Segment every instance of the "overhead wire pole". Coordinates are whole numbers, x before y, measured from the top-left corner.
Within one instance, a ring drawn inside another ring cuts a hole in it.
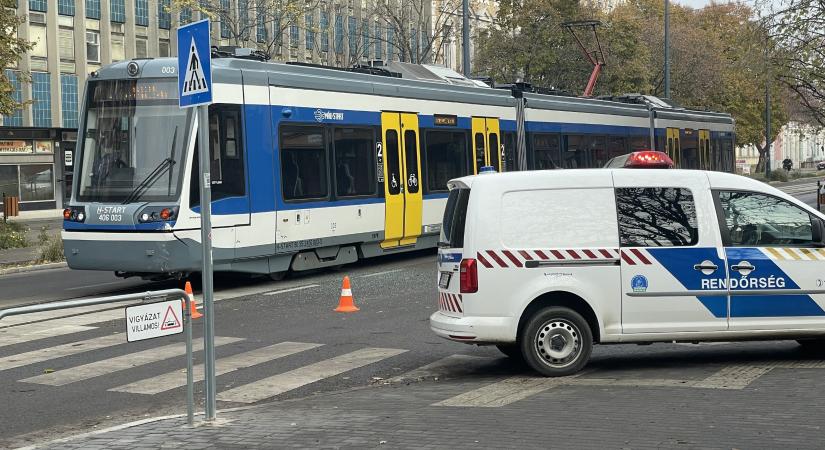
[[[670,32],[669,27],[669,0],[664,0],[664,98],[670,99],[671,95],[670,84],[670,47],[669,36]]]
[[[766,31],[765,44],[765,71],[766,75],[765,86],[765,135],[766,141],[765,164],[765,174],[766,178],[770,176],[771,168],[771,119],[770,76],[769,43],[769,35],[767,31],[767,23],[764,31]]]
[[[469,78],[471,74],[470,65],[470,35],[469,12],[469,0],[463,0],[462,25],[462,67],[464,76]]]

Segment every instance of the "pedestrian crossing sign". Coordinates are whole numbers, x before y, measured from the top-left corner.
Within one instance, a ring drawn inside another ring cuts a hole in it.
[[[208,104],[212,102],[211,50],[210,41],[210,21],[206,19],[177,28],[178,50],[178,68],[179,106],[182,108]]]

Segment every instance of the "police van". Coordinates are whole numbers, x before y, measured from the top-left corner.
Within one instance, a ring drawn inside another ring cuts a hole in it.
[[[588,362],[593,344],[793,339],[805,346],[825,346],[825,215],[767,184],[732,174],[696,170],[607,168],[595,169],[480,174],[452,180],[442,227],[438,256],[438,310],[430,318],[431,329],[442,338],[473,344],[493,344],[510,357],[523,358],[533,369],[548,377],[574,374]],[[647,151],[624,159],[619,167],[657,165],[668,156]]]

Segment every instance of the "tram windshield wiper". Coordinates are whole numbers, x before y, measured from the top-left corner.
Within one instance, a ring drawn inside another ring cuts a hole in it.
[[[171,170],[176,162],[174,159],[175,150],[178,128],[176,125],[171,146],[170,157],[163,159],[130,193],[122,203],[125,204],[133,202],[140,198],[146,190],[147,190],[157,182],[167,170]]]

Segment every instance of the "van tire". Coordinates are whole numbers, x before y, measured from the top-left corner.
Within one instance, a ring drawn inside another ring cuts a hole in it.
[[[497,344],[496,346],[499,351],[506,356],[515,362],[523,363],[524,359],[521,346],[517,344]]]
[[[521,331],[520,340],[522,353],[527,364],[543,376],[552,377],[567,376],[580,371],[587,363],[591,355],[593,343],[592,332],[587,322],[580,314],[573,310],[565,307],[554,306],[540,309],[531,316]]]

